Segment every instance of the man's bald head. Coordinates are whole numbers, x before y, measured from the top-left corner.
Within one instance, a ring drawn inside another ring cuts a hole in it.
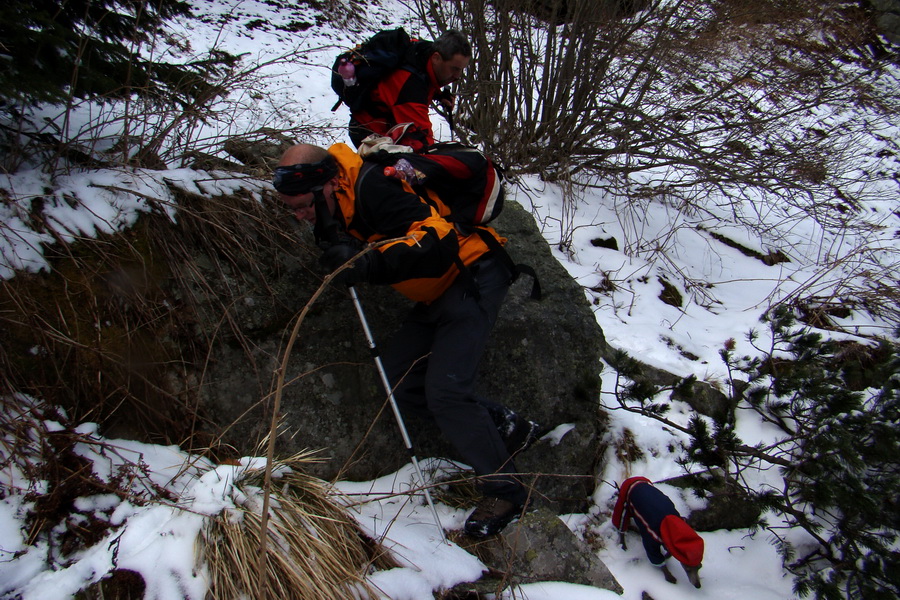
[[[338,173],[338,167],[333,157],[323,148],[310,144],[297,144],[287,149],[283,154],[275,171],[273,183],[283,203],[292,210],[298,219],[316,223],[316,211],[315,202],[317,193],[323,198],[329,214],[334,214],[336,203],[334,198],[335,180]]]
[[[327,150],[318,146],[310,144],[297,144],[287,149],[282,156],[278,166],[287,166],[301,164],[311,164],[319,162],[325,159],[329,156]]]

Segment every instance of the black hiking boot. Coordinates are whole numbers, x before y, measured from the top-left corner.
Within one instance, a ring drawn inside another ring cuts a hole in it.
[[[524,505],[514,503],[500,498],[492,497],[484,497],[467,519],[464,528],[465,533],[475,538],[484,538],[498,534],[512,521],[522,513]]]
[[[526,421],[524,425],[517,428],[509,438],[504,441],[510,456],[513,456],[527,450],[552,429],[533,421]]]

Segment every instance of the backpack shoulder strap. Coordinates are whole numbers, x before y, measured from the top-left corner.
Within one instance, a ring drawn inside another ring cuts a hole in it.
[[[531,277],[533,281],[530,298],[534,300],[542,300],[542,293],[540,283],[536,272],[532,266],[525,264],[518,264],[514,262],[507,251],[493,235],[485,229],[480,227],[473,227],[474,230],[489,248],[491,252],[497,255],[504,262],[511,272],[513,283],[523,273]]]

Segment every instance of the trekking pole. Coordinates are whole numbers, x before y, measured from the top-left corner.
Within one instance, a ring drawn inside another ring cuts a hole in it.
[[[386,373],[356,290],[354,286],[347,286],[358,315],[369,346],[372,352],[377,369],[388,396],[391,407],[416,475],[422,487],[427,502],[433,514],[435,522],[439,530],[442,542],[447,542],[439,516],[424,478],[417,459],[413,450],[411,441],[403,419],[395,399],[392,388]]]
[[[445,119],[449,126],[451,136],[451,140],[455,140],[455,127],[453,114],[454,103],[452,99],[448,105],[440,101],[437,102],[436,111],[440,115]],[[449,85],[442,90],[442,93],[448,95],[453,98]]]

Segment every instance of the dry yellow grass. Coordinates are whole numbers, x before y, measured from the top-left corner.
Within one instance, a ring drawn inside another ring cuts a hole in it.
[[[267,530],[264,589],[260,589],[259,559],[262,503],[259,494],[265,474],[262,469],[245,471],[235,486],[250,499],[237,507],[214,516],[200,538],[198,556],[209,569],[210,583],[209,600],[267,599],[290,600],[341,600],[378,596],[364,578],[370,571],[398,566],[379,545],[364,536],[345,508],[334,501],[334,490],[325,482],[303,473],[303,466],[312,460],[307,453],[276,462],[272,471],[282,475],[273,481]]]

